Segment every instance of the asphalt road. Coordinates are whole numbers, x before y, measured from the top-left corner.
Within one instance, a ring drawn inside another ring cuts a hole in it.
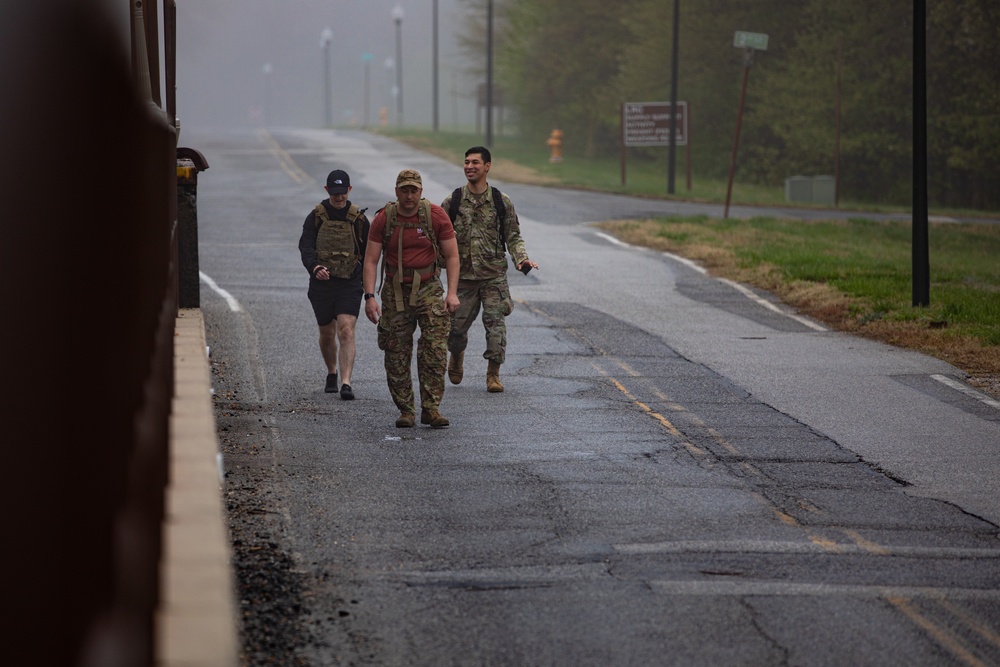
[[[203,152],[211,167],[199,177],[199,225],[202,290],[246,632],[248,664],[466,665],[1000,665],[1000,404],[966,388],[961,371],[930,357],[829,331],[760,294],[713,278],[678,258],[622,245],[594,230],[594,221],[673,212],[721,214],[720,208],[494,182],[514,199],[530,254],[541,270],[509,276],[517,306],[509,319],[503,394],[486,393],[482,327],[473,329],[463,384],[447,388],[442,408],[452,427],[397,430],[371,323],[359,320],[353,402],[322,393],[325,374],[296,245],[303,218],[321,198],[327,171],[345,167],[355,183],[351,200],[373,212],[391,198],[396,172],[407,166],[422,171],[427,198],[437,202],[463,181],[461,168],[380,137],[358,132],[272,129],[270,133],[218,135],[183,141]],[[253,575],[270,568],[284,572],[279,592],[253,593]],[[296,631],[273,632],[278,610],[298,620]],[[732,218],[769,213],[733,206]]]

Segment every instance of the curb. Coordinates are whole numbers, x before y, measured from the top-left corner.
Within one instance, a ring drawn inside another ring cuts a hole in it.
[[[161,598],[156,619],[156,665],[163,667],[219,666],[232,667],[238,664],[239,645],[231,549],[223,502],[220,453],[211,394],[211,376],[207,352],[203,315],[200,309],[180,309],[176,320],[174,356],[175,388],[169,425],[170,462],[163,533],[163,552],[160,571]]]

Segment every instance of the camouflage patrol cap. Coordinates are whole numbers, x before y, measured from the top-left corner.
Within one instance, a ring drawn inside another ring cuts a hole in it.
[[[397,188],[409,185],[410,186],[414,186],[422,189],[422,179],[420,174],[416,170],[410,169],[403,169],[397,177],[396,184]]]

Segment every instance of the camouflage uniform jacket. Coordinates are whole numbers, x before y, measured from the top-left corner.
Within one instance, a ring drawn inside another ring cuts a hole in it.
[[[518,218],[512,202],[506,194],[501,194],[506,211],[505,229],[506,237],[501,244],[499,223],[493,201],[493,191],[490,187],[482,195],[472,195],[467,185],[462,187],[462,198],[454,224],[460,256],[459,280],[487,280],[505,276],[508,267],[503,248],[505,243],[515,266],[528,259],[524,241],[521,237]],[[442,208],[448,211],[452,198],[450,194],[442,203]]]

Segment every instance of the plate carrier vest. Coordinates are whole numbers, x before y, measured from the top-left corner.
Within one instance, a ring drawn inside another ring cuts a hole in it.
[[[317,232],[316,250],[319,263],[327,268],[331,275],[340,278],[352,278],[360,259],[360,243],[356,224],[365,211],[352,203],[346,215],[346,220],[335,220],[330,218],[323,203],[318,203],[314,209]]]

